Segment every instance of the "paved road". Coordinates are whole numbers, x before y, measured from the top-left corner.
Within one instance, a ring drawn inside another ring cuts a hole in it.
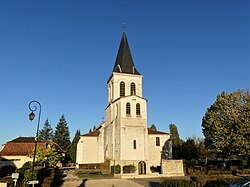
[[[135,182],[131,180],[119,179],[114,178],[106,179],[81,179],[72,174],[68,174],[64,179],[63,177],[63,182],[61,186],[64,187],[144,187],[146,186]]]
[[[81,180],[77,179],[73,180],[74,179],[69,180],[65,179],[64,183],[61,185],[64,187],[146,187],[142,185],[134,182],[130,180],[120,179],[92,179],[85,181],[87,180]]]

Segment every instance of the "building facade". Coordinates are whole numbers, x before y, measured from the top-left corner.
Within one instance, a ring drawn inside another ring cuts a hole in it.
[[[161,166],[161,159],[164,145],[170,140],[170,134],[168,133],[151,130],[147,126],[147,100],[143,97],[142,80],[143,77],[135,67],[125,32],[123,32],[113,71],[107,82],[108,90],[108,104],[106,108],[106,121],[99,125],[95,131],[80,136],[80,137],[77,147],[77,164],[94,164],[109,161],[111,166],[120,164],[122,174],[124,166],[134,166],[136,174],[145,174],[153,172],[149,168]]]

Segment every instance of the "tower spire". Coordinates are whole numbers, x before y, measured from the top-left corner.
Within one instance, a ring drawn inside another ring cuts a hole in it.
[[[128,42],[125,31],[123,31],[123,32],[119,48],[118,53],[116,59],[115,66],[114,64],[113,72],[124,73],[131,74],[135,74],[140,75],[140,74],[135,67],[132,56],[130,50]]]

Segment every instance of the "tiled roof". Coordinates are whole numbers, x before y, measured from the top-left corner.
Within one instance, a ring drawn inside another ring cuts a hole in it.
[[[96,136],[99,136],[100,132],[99,130],[94,130],[96,131],[93,131],[89,133],[81,135],[82,136],[94,136],[92,137]]]
[[[168,133],[163,132],[159,131],[156,131],[149,128],[148,129],[148,134],[170,134]]]
[[[26,143],[31,142],[29,143],[35,142],[35,137],[19,137],[17,138],[12,140],[6,143],[16,143],[23,142],[21,143],[28,142]],[[46,141],[40,140],[37,141],[40,142],[44,142]]]
[[[125,32],[123,32],[122,37],[120,44],[120,45],[116,59],[115,66],[114,64],[113,72],[123,73],[132,74],[140,75],[140,74],[135,67],[130,50],[127,39]]]
[[[33,142],[8,142],[2,146],[4,147],[3,148],[0,153],[0,156],[27,156],[31,153],[34,148],[35,143]],[[38,142],[37,147],[38,148],[42,149],[46,149],[46,143],[44,142]]]

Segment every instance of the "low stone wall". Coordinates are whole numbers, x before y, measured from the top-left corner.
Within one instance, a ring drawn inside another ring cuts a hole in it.
[[[186,175],[184,173],[183,160],[162,160],[161,167],[161,172],[163,175],[176,176],[182,176]]]

